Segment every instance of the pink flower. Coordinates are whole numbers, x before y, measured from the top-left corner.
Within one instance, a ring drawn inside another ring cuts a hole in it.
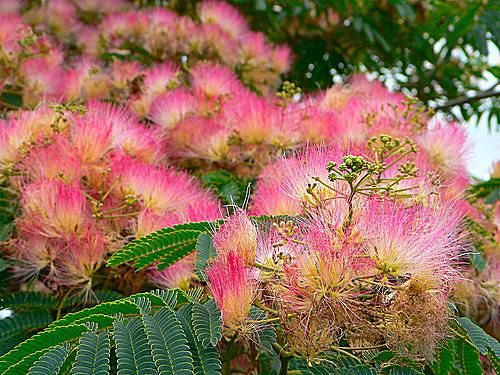
[[[230,135],[229,130],[225,128],[214,119],[201,117],[189,117],[179,123],[176,128],[171,131],[167,140],[167,150],[168,154],[175,157],[194,158],[204,159],[216,162],[217,161],[225,160],[229,154],[229,149],[228,140]]]
[[[170,288],[179,288],[185,290],[189,289],[194,272],[194,268],[195,254],[193,253],[178,261],[164,270],[161,271],[155,268],[149,269],[149,277],[154,284],[161,288],[167,289]]]
[[[373,262],[373,272],[386,276],[414,278],[428,285],[443,288],[453,284],[460,276],[457,270],[460,258],[464,253],[460,223],[463,214],[450,204],[435,204],[432,208],[417,206],[410,208],[406,208],[399,204],[391,201],[380,201],[374,198],[368,204],[356,225],[364,239],[362,246],[365,252]]]
[[[208,284],[211,292],[217,305],[221,311],[224,324],[231,328],[236,328],[246,319],[250,312],[251,305],[256,295],[258,285],[250,269],[246,268],[244,259],[237,252],[230,252],[224,257],[218,257],[214,263],[207,269]]]
[[[112,180],[119,179],[119,184],[120,192],[115,194],[119,194],[122,199],[128,196],[133,196],[140,200],[142,205],[160,214],[182,210],[205,194],[191,176],[184,172],[178,172],[173,169],[158,167],[135,160],[128,157],[121,157],[113,160],[111,167],[111,174]]]
[[[226,222],[222,225],[213,237],[213,242],[219,256],[219,257],[223,257],[232,252],[234,252],[245,261],[245,264],[252,265],[255,258],[257,247],[257,228],[250,220],[244,210],[238,210],[228,218]]]
[[[22,206],[23,213],[20,219],[22,225],[31,232],[40,234],[48,237],[63,238],[81,233],[91,218],[90,208],[85,197],[80,189],[78,185],[69,185],[60,181],[40,180],[24,187],[22,193]]]
[[[151,109],[150,116],[153,121],[164,129],[168,130],[176,127],[178,123],[188,115],[196,110],[196,100],[186,89],[182,88],[183,89],[177,89],[166,93],[156,98],[151,105]]]
[[[203,24],[215,24],[234,38],[238,38],[249,30],[245,19],[237,10],[237,9],[226,3],[217,1],[206,0],[201,3],[199,10],[199,15],[200,19]]]
[[[469,151],[469,147],[467,139],[467,133],[465,128],[453,123],[434,122],[432,128],[416,140],[422,148],[429,156],[431,162],[449,176],[465,172],[465,160]]]
[[[32,180],[57,180],[71,184],[79,180],[83,175],[83,171],[81,162],[78,157],[74,155],[74,151],[69,144],[65,137],[60,135],[55,137],[53,143],[32,148],[27,158],[23,161],[23,165]]]
[[[304,205],[309,206],[316,206],[318,203],[313,196],[307,192],[309,185],[316,184],[316,193],[319,198],[330,198],[335,195],[333,190],[327,188],[313,179],[313,177],[318,177],[324,182],[328,182],[328,173],[326,167],[329,161],[341,160],[341,156],[338,151],[332,148],[309,147],[290,158],[282,158],[278,160],[276,164],[267,166],[262,173],[262,181],[258,182],[254,196],[254,200],[251,210],[268,214],[277,214],[286,211],[290,214],[296,214],[300,212],[300,208]]]
[[[174,65],[170,63],[161,63],[154,66],[145,72],[144,84],[145,92],[153,97],[164,93],[168,91],[170,87],[168,86],[175,86],[180,84],[178,74],[179,76],[179,69]]]
[[[75,153],[85,165],[90,166],[94,165],[102,160],[106,156],[113,146],[112,133],[112,123],[110,118],[107,118],[100,113],[89,108],[88,112],[82,116],[75,117],[74,121],[74,125],[71,129],[70,139]]]
[[[233,71],[225,67],[219,65],[207,63],[199,63],[191,69],[191,81],[192,87],[195,93],[209,99],[230,95],[236,95],[240,91],[242,87]]]

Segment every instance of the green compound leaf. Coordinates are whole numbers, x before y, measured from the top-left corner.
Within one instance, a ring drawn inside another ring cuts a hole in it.
[[[37,375],[58,374],[60,369],[67,357],[70,351],[70,347],[66,345],[62,346],[57,346],[52,348],[41,356],[34,364],[29,370],[28,375]]]
[[[110,356],[110,343],[109,334],[106,330],[100,333],[85,332],[80,339],[77,355],[71,371],[73,375],[107,375],[110,370],[109,360]]]
[[[196,302],[193,306],[193,312],[192,316],[193,322],[193,326],[197,339],[200,341],[203,348],[207,348],[209,346],[216,346],[218,342],[222,339],[222,323],[221,312],[213,300],[209,300],[203,305]]]
[[[153,359],[161,374],[178,374],[180,375],[193,373],[193,360],[187,344],[187,340],[180,322],[177,318],[175,313],[170,307],[164,307],[152,316],[144,315],[143,319],[146,330],[146,334],[151,347]]]
[[[156,367],[153,361],[149,344],[145,331],[143,322],[141,317],[134,317],[126,324],[118,320],[114,322],[114,338],[116,346],[116,350],[118,365],[118,375],[152,374],[156,374]]]

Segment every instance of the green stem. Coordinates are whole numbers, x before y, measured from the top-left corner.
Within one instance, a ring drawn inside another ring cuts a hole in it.
[[[332,347],[331,348],[331,349],[345,355],[354,359],[359,362],[361,362],[361,360],[351,353],[350,353],[343,349],[339,347],[334,347],[336,346]]]
[[[283,347],[281,346],[276,342],[272,343],[273,348],[279,356],[280,358],[281,366],[280,375],[284,375],[288,374],[288,369],[289,359],[293,357],[293,355],[291,352],[285,351]]]
[[[57,309],[56,316],[56,320],[60,319],[64,303],[67,299],[72,291],[73,291],[74,287],[72,287],[66,292],[59,304]]]

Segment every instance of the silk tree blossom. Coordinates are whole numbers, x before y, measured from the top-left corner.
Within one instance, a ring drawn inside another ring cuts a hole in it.
[[[245,212],[239,209],[237,212],[230,216],[226,222],[222,225],[213,237],[213,242],[219,257],[225,257],[230,253],[234,252],[245,261],[245,264],[251,265],[255,259],[257,248],[257,228],[250,220]]]
[[[176,89],[160,96],[155,99],[151,106],[150,118],[157,124],[167,130],[175,128],[179,122],[189,114],[196,110],[196,99],[185,89]]]
[[[68,185],[60,181],[40,180],[26,186],[23,190],[23,196],[22,203],[23,215],[21,218],[21,225],[33,232],[49,237],[62,238],[67,238],[72,235],[82,233],[82,232],[91,219],[91,214],[90,207],[78,184]]]
[[[436,202],[435,207],[425,207],[417,206],[408,208],[397,203],[388,201],[384,202],[373,199],[367,205],[357,224],[361,234],[364,238],[363,249],[367,255],[373,262],[372,272],[388,277],[405,278],[415,278],[430,286],[452,286],[460,277],[458,271],[459,261],[464,252],[460,234],[462,213],[450,204]]]
[[[318,204],[317,198],[332,198],[339,194],[317,182],[314,178],[319,178],[324,181],[328,181],[328,173],[325,167],[329,161],[340,159],[340,153],[334,148],[309,147],[292,157],[279,159],[275,164],[271,164],[263,170],[261,180],[257,185],[255,197],[251,207],[251,211],[260,214],[297,214],[301,212],[304,206],[314,206]],[[313,184],[317,184],[317,193],[319,197],[315,197],[308,192],[308,188]]]
[[[436,120],[432,125],[431,129],[419,138],[419,143],[429,156],[430,160],[437,168],[441,169],[445,176],[452,177],[458,174],[465,174],[465,163],[469,150],[466,129],[458,124],[440,122]]]
[[[224,256],[218,257],[207,270],[208,285],[216,303],[221,311],[224,325],[234,330],[243,324],[250,312],[251,305],[257,294],[258,283],[252,271],[246,267],[244,258],[238,252],[229,252]]]

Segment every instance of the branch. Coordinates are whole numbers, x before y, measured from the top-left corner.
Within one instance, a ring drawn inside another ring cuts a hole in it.
[[[471,102],[486,98],[500,96],[500,91],[495,88],[499,85],[498,81],[493,87],[488,90],[481,92],[474,96],[470,97],[466,95],[460,96],[456,98],[450,100],[446,103],[444,105],[435,107],[434,110],[441,110],[453,107],[453,106],[460,105]]]

